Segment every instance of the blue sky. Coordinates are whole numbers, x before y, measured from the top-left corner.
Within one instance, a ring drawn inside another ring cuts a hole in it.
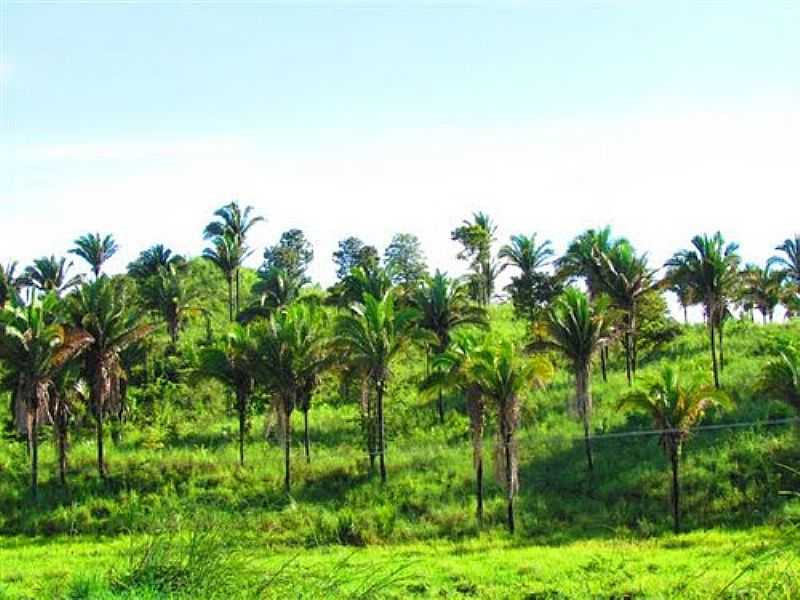
[[[446,3],[402,2],[202,3],[156,2],[54,4],[0,0],[0,84],[2,88],[0,143],[0,261],[64,252],[76,236],[88,230],[112,231],[123,249],[111,268],[119,270],[145,246],[160,241],[189,254],[202,250],[201,230],[214,208],[236,197],[269,219],[253,236],[254,247],[274,242],[282,230],[299,225],[307,231],[318,251],[313,275],[328,283],[334,274],[329,258],[337,240],[352,234],[383,247],[395,231],[420,234],[432,265],[458,271],[449,231],[474,210],[484,209],[498,220],[501,236],[534,231],[554,242],[558,251],[582,228],[609,223],[660,262],[697,232],[718,230],[739,241],[747,260],[764,261],[775,245],[796,231],[800,220],[800,5],[788,2],[672,2]]]

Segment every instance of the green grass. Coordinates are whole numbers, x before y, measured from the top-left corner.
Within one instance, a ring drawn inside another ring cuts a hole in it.
[[[587,479],[579,425],[567,410],[573,382],[563,367],[547,390],[533,391],[525,398],[519,442],[521,462],[517,536],[505,534],[503,493],[488,475],[485,524],[479,532],[474,519],[473,477],[467,418],[457,398],[448,398],[447,423],[436,425],[433,400],[420,397],[415,386],[424,365],[413,355],[398,365],[387,403],[389,484],[384,487],[371,475],[359,433],[356,406],[340,401],[334,382],[328,382],[311,413],[312,463],[305,464],[300,437],[301,415],[295,415],[294,484],[291,497],[282,492],[282,454],[273,442],[261,440],[262,418],[254,416],[244,469],[237,466],[236,425],[219,387],[172,385],[153,395],[160,402],[141,404],[139,417],[126,426],[121,444],[107,446],[111,480],[101,485],[94,470],[94,444],[88,422],[72,443],[69,489],[58,488],[52,444],[42,444],[40,499],[30,500],[24,445],[13,441],[0,447],[0,597],[150,598],[173,597],[544,597],[707,597],[719,591],[723,596],[800,597],[798,584],[800,501],[800,475],[788,468],[800,466],[800,429],[789,426],[749,427],[696,433],[687,443],[682,465],[684,532],[677,537],[670,533],[668,468],[655,436],[597,439],[595,477]],[[736,402],[732,410],[708,416],[706,423],[746,422],[794,416],[784,403],[757,395],[754,384],[778,336],[800,336],[799,325],[760,327],[735,322],[727,327],[727,364],[721,380]],[[650,428],[644,416],[617,411],[617,402],[628,389],[618,352],[607,384],[595,373],[595,432],[608,433]],[[644,362],[639,377],[647,377],[667,362],[708,372],[705,330],[695,326]],[[510,332],[516,328],[502,311],[494,320]],[[487,435],[486,460],[491,460],[491,430]]]

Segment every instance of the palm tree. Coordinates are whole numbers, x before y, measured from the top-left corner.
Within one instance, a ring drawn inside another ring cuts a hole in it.
[[[68,277],[72,264],[66,262],[66,258],[57,258],[52,254],[50,257],[44,257],[34,260],[34,264],[26,268],[22,276],[22,280],[24,284],[32,287],[41,292],[54,292],[59,296],[80,284],[83,279],[79,276]]]
[[[688,326],[688,307],[696,303],[692,286],[685,272],[678,268],[670,268],[661,283],[662,287],[674,293],[682,309],[684,318],[684,324]]]
[[[547,360],[541,357],[528,358],[521,355],[510,341],[504,340],[498,343],[485,345],[475,353],[468,367],[470,377],[474,380],[484,397],[494,402],[497,413],[499,442],[502,458],[496,464],[502,466],[503,477],[502,481],[506,492],[507,508],[507,523],[509,532],[513,534],[515,530],[514,505],[514,495],[518,488],[518,461],[514,436],[520,417],[520,393],[533,386],[542,386],[553,377],[553,367]]]
[[[452,332],[461,326],[470,325],[481,327],[488,327],[488,321],[485,307],[473,304],[469,296],[469,290],[461,280],[448,278],[447,275],[437,270],[433,278],[422,283],[415,291],[411,298],[411,305],[420,312],[419,327],[432,333],[436,340],[432,347],[436,355],[443,353],[449,346]],[[438,399],[438,411],[440,423],[444,423],[444,410],[443,395],[440,388]]]
[[[708,325],[712,359],[712,368],[715,387],[719,389],[719,369],[716,348],[715,329],[719,328],[720,350],[722,354],[722,324],[726,314],[728,301],[737,282],[739,260],[737,243],[726,243],[719,231],[712,236],[707,235],[695,236],[692,240],[693,249],[682,250],[674,255],[665,265],[685,280],[693,291],[694,297],[703,302]]]
[[[228,234],[214,239],[214,247],[204,249],[202,256],[216,266],[223,274],[227,283],[228,293],[229,320],[233,321],[238,310],[237,299],[235,292],[235,284],[238,280],[239,270],[244,260],[250,253],[236,242],[232,235]]]
[[[637,369],[637,347],[636,342],[637,326],[636,315],[639,301],[644,295],[658,287],[654,278],[655,270],[648,268],[647,255],[637,255],[630,243],[625,240],[615,242],[609,251],[596,255],[600,267],[597,273],[600,281],[600,288],[609,296],[616,307],[622,311],[625,316],[625,329],[624,336],[626,360],[626,369],[628,384],[631,385]]]
[[[768,262],[763,269],[755,265],[747,265],[741,273],[742,285],[742,296],[746,303],[757,308],[762,315],[763,322],[772,321],[775,309],[781,301],[783,292],[783,284],[787,272],[770,268],[773,263]]]
[[[88,403],[90,391],[86,381],[80,377],[79,369],[71,366],[61,371],[57,377],[50,393],[50,403],[49,412],[52,418],[56,437],[56,443],[58,458],[59,479],[62,487],[66,487],[66,478],[68,465],[67,460],[67,455],[69,443],[69,430],[70,420],[78,402]]]
[[[202,377],[214,379],[233,390],[236,397],[236,406],[239,422],[239,464],[244,467],[245,459],[245,438],[249,408],[249,402],[254,390],[254,375],[256,359],[256,340],[249,326],[232,323],[225,338],[216,346],[204,348],[199,353],[196,374]]]
[[[190,281],[179,272],[174,264],[160,268],[157,274],[148,278],[142,283],[141,292],[144,306],[161,317],[166,324],[173,349],[177,346],[182,328],[186,320],[191,313],[201,313],[205,311],[197,304],[199,297],[199,291],[190,285]]]
[[[387,384],[390,380],[392,363],[402,349],[415,338],[420,339],[424,338],[415,327],[419,314],[416,309],[395,309],[394,291],[390,290],[381,298],[376,298],[369,293],[364,294],[363,303],[354,303],[351,307],[349,313],[337,317],[335,343],[344,355],[346,360],[367,375],[373,386],[376,395],[377,429],[377,451],[379,459],[381,480],[384,484],[387,479],[385,464],[384,399]]]
[[[800,350],[796,344],[790,343],[782,343],[778,349],[778,356],[767,364],[764,368],[758,382],[758,389],[770,396],[775,397],[787,403],[800,412]]]
[[[173,251],[161,244],[157,244],[141,252],[138,258],[127,266],[128,274],[135,279],[140,280],[145,280],[158,274],[161,269],[173,266],[177,267],[186,262],[182,256],[174,254]]]
[[[608,304],[602,297],[592,303],[586,294],[570,286],[554,304],[548,312],[545,320],[546,332],[544,339],[534,342],[532,349],[550,349],[561,353],[571,362],[575,377],[577,408],[583,423],[585,448],[589,472],[593,472],[593,461],[590,434],[592,407],[591,376],[592,358],[614,338],[607,314]]]
[[[89,233],[75,240],[75,247],[69,252],[85,260],[89,265],[96,279],[99,277],[103,264],[116,254],[119,248],[111,235],[101,237],[99,233]]]
[[[464,248],[458,255],[459,260],[469,260],[472,273],[470,277],[470,283],[474,299],[483,305],[488,305],[494,295],[496,281],[504,266],[495,261],[492,255],[492,245],[496,240],[497,227],[488,215],[482,212],[475,212],[471,221],[465,219],[460,226],[451,233],[451,240],[460,242]]]
[[[0,311],[0,357],[5,363],[8,370],[3,378],[15,392],[17,402],[25,407],[27,437],[31,454],[31,494],[36,498],[38,489],[38,426],[40,418],[47,415],[55,379],[68,363],[85,349],[93,340],[84,329],[67,327],[63,323],[59,301],[53,292],[38,299],[34,298],[29,306],[22,306],[15,302]]]
[[[16,276],[17,262],[12,262],[4,267],[0,263],[0,309],[4,308],[9,301],[15,301],[19,302],[20,298],[20,292],[25,283],[23,276]]]
[[[470,365],[480,346],[480,339],[471,332],[460,331],[455,333],[447,350],[434,358],[432,371],[421,386],[423,390],[436,390],[441,394],[442,389],[454,389],[463,395],[470,418],[470,430],[473,449],[473,464],[475,469],[476,489],[476,516],[479,527],[483,520],[484,491],[483,480],[483,441],[485,422],[485,399],[479,384],[473,379],[470,369]]]
[[[237,201],[235,201],[218,209],[213,215],[218,218],[208,224],[204,232],[204,238],[208,240],[214,240],[214,244],[218,248],[223,238],[229,238],[233,251],[229,255],[239,257],[231,276],[235,285],[234,304],[238,313],[240,306],[240,270],[243,262],[251,253],[247,247],[246,242],[247,235],[253,226],[264,221],[263,217],[251,215],[254,209],[251,205],[242,209]]]
[[[796,285],[800,285],[800,234],[796,234],[793,238],[788,238],[779,246],[774,249],[782,252],[785,256],[774,256],[768,262],[768,266],[777,266],[785,270],[787,275]]]
[[[624,398],[621,405],[639,409],[651,416],[655,429],[661,430],[660,442],[671,463],[672,471],[671,499],[674,531],[678,533],[680,529],[680,499],[679,470],[682,448],[690,433],[691,428],[697,424],[711,407],[719,405],[726,405],[729,401],[726,394],[710,386],[683,385],[679,372],[672,367],[668,366],[662,370],[659,378],[649,383],[644,390],[633,391]]]
[[[549,240],[537,244],[537,237],[535,233],[530,236],[520,235],[512,235],[510,244],[504,245],[499,252],[499,258],[506,260],[506,266],[512,266],[519,270],[520,274],[512,278],[512,282],[506,289],[511,293],[515,306],[520,313],[525,315],[531,323],[535,318],[537,307],[535,293],[538,280],[541,276],[540,270],[548,265],[554,254]]]
[[[90,387],[90,399],[96,422],[97,446],[97,464],[99,476],[104,480],[107,476],[107,468],[104,461],[104,424],[107,411],[119,411],[122,398],[121,391],[126,374],[121,361],[121,352],[151,333],[154,327],[141,323],[137,314],[130,310],[125,290],[106,276],[102,276],[91,283],[83,285],[69,297],[68,309],[74,325],[83,329],[92,336],[93,341],[85,352],[84,374]]]
[[[284,450],[285,478],[284,484],[287,494],[291,489],[291,416],[296,406],[305,407],[305,440],[306,458],[310,461],[307,412],[310,405],[310,399],[322,370],[327,366],[329,359],[328,347],[327,320],[322,308],[313,304],[297,303],[273,314],[268,321],[257,327],[256,334],[258,341],[258,362],[256,376],[260,383],[271,392],[280,423]]]

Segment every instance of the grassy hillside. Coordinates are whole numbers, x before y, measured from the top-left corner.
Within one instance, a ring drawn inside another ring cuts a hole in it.
[[[138,407],[107,454],[111,476],[107,486],[97,480],[90,419],[73,442],[69,489],[59,488],[52,444],[42,444],[42,485],[38,502],[31,501],[24,444],[9,439],[0,449],[0,597],[203,597],[299,596],[308,597],[457,597],[704,596],[711,590],[733,595],[748,589],[756,596],[798,597],[800,539],[795,528],[800,516],[800,473],[800,427],[748,425],[697,432],[687,443],[683,460],[684,535],[670,534],[668,466],[656,436],[600,437],[595,441],[596,469],[592,479],[587,478],[579,423],[569,410],[574,385],[565,367],[545,390],[531,391],[524,401],[519,443],[521,467],[517,534],[512,538],[503,531],[503,491],[489,476],[485,525],[479,532],[474,519],[473,477],[467,418],[459,398],[447,397],[447,423],[438,426],[433,398],[421,396],[416,387],[424,371],[424,358],[413,353],[400,362],[387,398],[388,486],[370,476],[355,404],[342,397],[337,382],[327,380],[311,411],[312,462],[306,464],[299,435],[295,437],[295,483],[291,497],[282,492],[283,458],[274,438],[264,441],[263,404],[255,403],[245,468],[237,467],[236,424],[228,392],[215,385],[188,381],[177,364],[173,382],[142,385],[130,393]],[[728,324],[723,386],[735,400],[730,410],[712,412],[703,424],[741,424],[796,416],[786,404],[757,394],[755,384],[763,366],[773,355],[775,338],[800,335],[800,324],[762,326],[738,322]],[[594,373],[596,435],[650,429],[646,416],[618,410],[617,404],[628,388],[619,351],[613,354],[608,384]],[[639,378],[644,380],[667,363],[709,372],[705,329],[694,326],[644,360]],[[493,327],[512,335],[523,335],[506,306],[493,310]],[[486,439],[486,462],[491,461],[492,431]],[[295,431],[302,431],[302,414],[295,413]]]

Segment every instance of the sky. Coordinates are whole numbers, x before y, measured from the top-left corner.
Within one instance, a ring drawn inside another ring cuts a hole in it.
[[[659,265],[697,233],[721,230],[727,239],[738,241],[746,261],[765,262],[776,245],[800,230],[800,8],[799,2],[425,2],[409,0],[402,2],[41,2],[0,0],[0,263],[65,252],[77,236],[90,231],[113,233],[122,248],[108,270],[118,272],[144,248],[161,242],[184,254],[199,254],[203,247],[202,230],[215,208],[237,199],[268,219],[253,231],[251,265],[258,266],[262,250],[288,228],[301,227],[316,247],[312,275],[327,285],[335,278],[331,256],[338,240],[353,234],[383,250],[395,232],[417,233],[432,267],[462,273],[449,232],[475,210],[487,211],[498,224],[500,243],[513,234],[535,232],[562,253],[568,241],[587,227],[610,225]]]

